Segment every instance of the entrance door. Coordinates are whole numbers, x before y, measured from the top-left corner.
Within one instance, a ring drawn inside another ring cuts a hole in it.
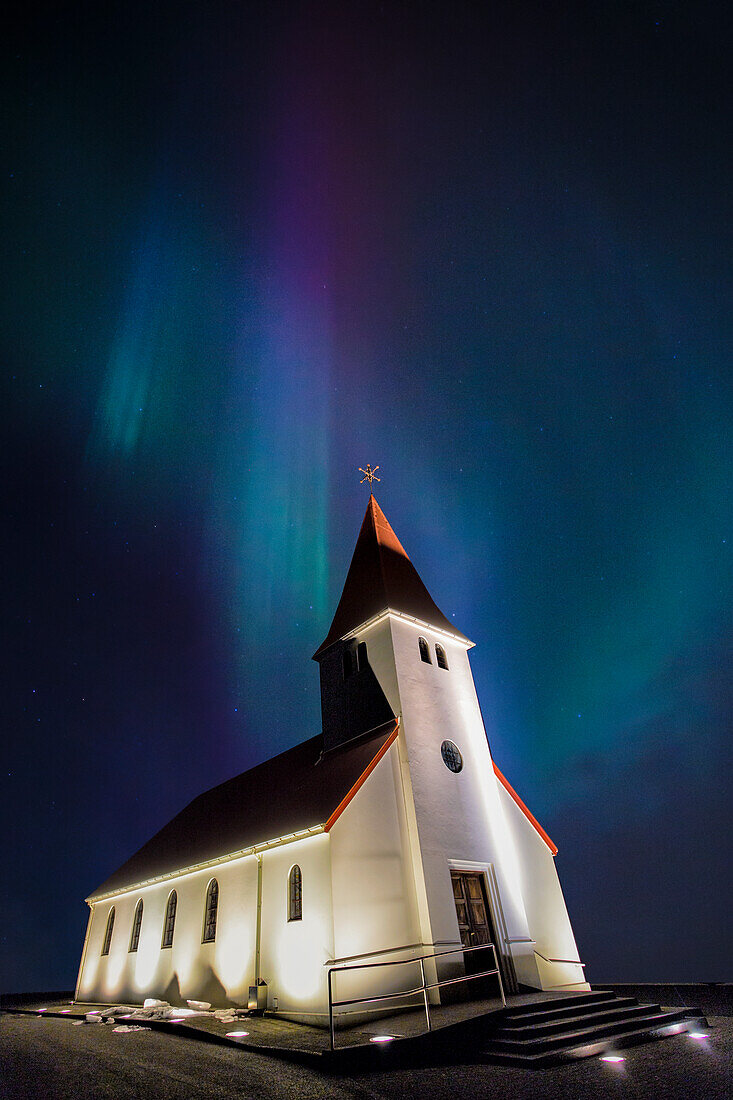
[[[487,897],[484,876],[481,872],[451,870],[451,877],[461,942],[464,947],[478,947],[485,944],[493,944],[496,951],[496,957],[505,989],[513,987],[508,977],[504,957],[500,951]],[[466,973],[473,973],[494,968],[493,953],[489,950],[485,951],[471,951],[463,957]],[[465,983],[469,986],[488,985],[492,979],[484,979],[477,982]]]

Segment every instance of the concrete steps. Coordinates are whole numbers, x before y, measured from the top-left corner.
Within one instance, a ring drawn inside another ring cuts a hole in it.
[[[608,990],[551,999],[540,1004],[511,1005],[486,1020],[486,1026],[479,1038],[480,1060],[519,1065],[545,1066],[560,1061],[590,1056],[609,1050],[706,1026],[705,1018],[695,1009],[665,1011],[657,1004],[640,1004],[635,997],[620,997]]]

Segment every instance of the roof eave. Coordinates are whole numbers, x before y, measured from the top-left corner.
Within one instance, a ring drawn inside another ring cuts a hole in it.
[[[467,650],[473,648],[476,644],[460,631],[449,631],[430,622],[391,607],[387,607],[326,645],[325,641],[313,655],[312,659],[316,661],[334,646],[350,639],[381,622],[385,617],[392,616],[415,625],[428,631],[439,635],[443,638],[463,645]]]
[[[89,904],[96,903],[110,898],[117,897],[163,882],[184,877],[196,872],[251,856],[263,851],[300,841],[325,832],[326,822],[315,825],[232,852],[204,861],[129,884],[111,891],[93,893],[84,900]]]

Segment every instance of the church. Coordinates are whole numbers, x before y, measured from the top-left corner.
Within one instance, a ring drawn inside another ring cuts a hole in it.
[[[178,1005],[195,998],[219,1007],[248,1005],[255,988],[260,1008],[289,1019],[324,1026],[329,1021],[330,970],[350,966],[350,979],[335,995],[357,999],[405,988],[405,961],[433,955],[451,961],[452,970],[433,962],[438,977],[471,971],[468,948],[492,943],[503,990],[588,991],[554,862],[556,847],[492,759],[468,657],[472,643],[439,610],[377,502],[371,495],[343,590],[328,634],[313,656],[320,669],[322,733],[200,795],[93,892],[75,999],[87,1003],[137,1003],[154,996]]]

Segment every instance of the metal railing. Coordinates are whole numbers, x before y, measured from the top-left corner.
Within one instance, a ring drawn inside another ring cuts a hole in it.
[[[584,968],[586,964],[583,963],[579,960],[573,960],[549,958],[535,948],[533,953],[548,963],[559,963],[579,966]]]
[[[335,1049],[335,1029],[334,1010],[349,1005],[370,1004],[400,997],[413,996],[422,993],[427,1027],[429,1033],[432,1029],[428,994],[430,990],[490,976],[497,976],[502,1005],[506,1007],[506,999],[497,959],[496,949],[493,943],[469,947],[457,946],[450,950],[416,956],[412,958],[371,963],[365,963],[331,967],[328,971],[329,1024],[331,1052]],[[333,1001],[333,973],[340,974],[349,971],[372,969],[388,966],[392,967],[408,964],[420,966],[421,985],[415,987],[382,994],[377,996],[349,998],[337,1001]],[[434,982],[427,982],[425,971],[425,960],[433,960],[444,956],[468,953],[491,948],[495,967],[489,970],[467,974]]]

